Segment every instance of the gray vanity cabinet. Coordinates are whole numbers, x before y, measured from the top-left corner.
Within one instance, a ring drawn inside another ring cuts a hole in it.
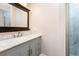
[[[2,52],[0,52],[0,56],[36,56],[40,55],[41,51],[41,37],[37,37],[37,38],[31,40],[27,42],[25,42],[19,45],[9,49]]]
[[[39,37],[34,39],[30,41],[29,42],[29,50],[30,54],[29,52],[30,56],[39,56],[41,53],[41,37]]]
[[[41,41],[40,37],[38,38],[36,38],[35,43],[36,43],[35,48],[35,53],[38,57],[39,54],[41,54]]]
[[[35,47],[36,43],[34,41],[36,40],[33,40],[29,42],[30,44],[29,48],[30,52],[30,56],[36,56],[35,51]],[[34,42],[34,43],[33,44],[33,42]]]
[[[29,44],[25,43],[23,44],[22,44],[11,49],[7,51],[6,50],[6,55],[9,56],[28,56],[29,54]]]
[[[0,54],[2,56],[28,56],[29,54],[29,44],[27,43],[23,43],[23,44],[13,47],[1,53]]]

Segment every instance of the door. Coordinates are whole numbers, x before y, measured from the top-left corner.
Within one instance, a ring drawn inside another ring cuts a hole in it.
[[[79,3],[70,3],[69,6],[69,55],[72,56],[79,56]]]

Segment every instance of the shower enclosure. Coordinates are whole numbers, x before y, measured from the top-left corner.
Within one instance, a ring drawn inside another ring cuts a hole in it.
[[[69,45],[68,43],[69,46],[68,49],[69,47],[68,51],[69,50],[68,54],[69,53],[68,55],[73,56],[79,56],[79,3],[70,3],[69,2],[68,7],[69,11],[68,9],[69,17],[68,15],[69,19],[68,21],[69,25],[68,23],[69,28],[68,33],[69,31],[68,35],[69,33],[68,38],[69,43],[68,41]]]

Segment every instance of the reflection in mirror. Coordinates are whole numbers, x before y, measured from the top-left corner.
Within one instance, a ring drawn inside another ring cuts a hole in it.
[[[4,27],[27,27],[27,12],[24,12],[24,11],[17,8],[7,3],[0,3],[0,28],[1,26]]]
[[[0,26],[10,26],[11,25],[10,22],[11,18],[10,13],[10,6],[7,4],[0,3]]]

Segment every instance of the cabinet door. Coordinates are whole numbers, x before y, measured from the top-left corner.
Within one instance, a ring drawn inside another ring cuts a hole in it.
[[[0,51],[0,56],[5,56],[6,54],[7,53],[1,52]]]
[[[4,52],[0,55],[7,56],[28,56],[29,54],[29,46],[28,48],[29,44],[25,43],[20,45],[7,50],[7,51]]]
[[[39,37],[35,39],[35,53],[38,57],[41,53],[41,37]]]
[[[41,37],[37,37],[39,38],[36,38],[32,40],[28,43],[30,43],[30,55],[33,56],[38,56],[41,52]]]
[[[35,51],[35,42],[34,41],[36,40],[32,40],[29,42],[30,44],[29,48],[30,52],[30,56],[36,56]]]

